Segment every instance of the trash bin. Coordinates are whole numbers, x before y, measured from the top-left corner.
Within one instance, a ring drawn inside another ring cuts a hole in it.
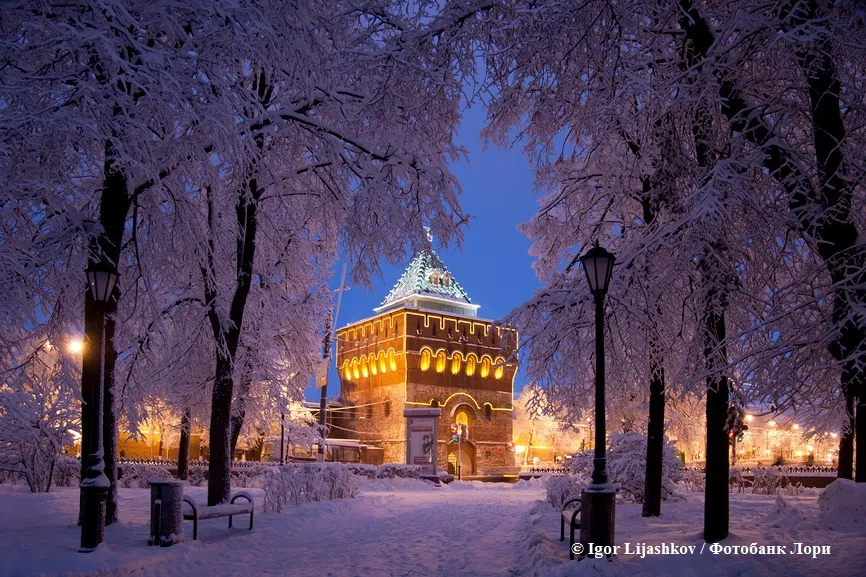
[[[169,546],[183,541],[183,481],[175,480],[150,479],[151,491],[151,516],[149,545]]]

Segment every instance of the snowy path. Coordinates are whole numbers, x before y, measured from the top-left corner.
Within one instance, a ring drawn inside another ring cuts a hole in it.
[[[524,519],[532,502],[540,496],[534,491],[518,491],[500,488],[468,490],[447,489],[395,493],[366,493],[354,501],[316,504],[288,515],[266,515],[254,535],[244,535],[201,547],[189,546],[179,560],[182,571],[171,572],[164,566],[153,567],[134,574],[143,576],[200,575],[227,577],[243,574],[259,577],[282,576],[477,576],[504,576],[515,563],[515,539],[519,522]]]
[[[253,491],[258,504],[255,531],[227,530],[225,519],[201,521],[198,540],[167,548],[146,547],[149,490],[121,490],[122,523],[108,528],[105,549],[89,556],[76,553],[79,530],[72,525],[77,505],[75,490],[63,489],[47,495],[31,495],[17,491],[0,491],[0,507],[12,514],[0,522],[0,539],[8,548],[0,558],[0,577],[75,575],[108,575],[146,577],[196,576],[211,577],[245,576],[256,577],[377,577],[406,576],[416,577],[507,576],[518,561],[518,529],[526,522],[532,503],[544,493],[538,488],[520,490],[508,485],[483,484],[475,482],[438,488],[428,487],[365,491],[353,500],[314,503],[283,514],[261,514],[261,491]],[[205,488],[188,488],[195,499],[204,499]],[[235,526],[246,527],[246,519],[239,518]],[[191,532],[191,523],[186,523],[186,532]]]

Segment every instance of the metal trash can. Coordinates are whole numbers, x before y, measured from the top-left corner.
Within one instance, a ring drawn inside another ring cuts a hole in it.
[[[184,482],[179,480],[150,479],[151,491],[151,515],[149,545],[169,546],[183,541],[183,490]]]

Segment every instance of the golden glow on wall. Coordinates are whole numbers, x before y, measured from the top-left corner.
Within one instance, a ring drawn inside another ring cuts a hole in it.
[[[504,373],[504,361],[501,357],[497,357],[496,362],[497,365],[494,372],[494,379],[501,379]]]
[[[343,364],[343,371],[345,380],[349,381],[350,380],[352,375],[351,373],[350,364],[348,360],[346,360]]]
[[[369,376],[368,365],[366,357],[362,357],[360,363],[360,367],[361,373],[364,378],[366,378]]]
[[[470,377],[474,375],[475,370],[477,361],[475,355],[470,353],[467,358],[466,363],[466,375]]]
[[[395,351],[391,348],[388,352],[388,364],[391,371],[397,371],[397,364]]]
[[[355,379],[359,379],[360,375],[359,364],[357,359],[353,359],[352,362],[352,372],[354,376]]]
[[[451,370],[452,374],[456,375],[460,372],[462,361],[462,356],[459,352],[455,352],[452,357]]]
[[[369,356],[369,368],[372,375],[378,375],[378,367],[376,357],[372,352]]]
[[[488,356],[483,356],[481,362],[481,368],[480,373],[482,378],[486,378],[490,372],[491,360]]]
[[[427,371],[430,366],[432,358],[432,351],[428,348],[422,348],[420,358],[420,363],[419,363],[421,371]]]
[[[386,373],[387,369],[386,363],[386,359],[384,351],[380,351],[378,354],[378,359],[379,369],[382,374]]]
[[[440,350],[437,354],[436,365],[436,373],[443,373],[445,369],[447,357],[444,350]]]

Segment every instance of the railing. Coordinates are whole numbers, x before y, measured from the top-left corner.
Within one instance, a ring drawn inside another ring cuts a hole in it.
[[[779,466],[757,467],[745,467],[741,468],[742,474],[752,474],[757,469],[765,470],[772,468],[779,468],[784,467],[787,473],[837,473],[838,469],[834,467],[806,466],[793,466],[781,465]],[[692,467],[693,468],[686,467],[683,471],[698,471],[705,474],[707,470],[704,468]]]
[[[141,465],[168,466],[177,467],[177,459],[147,458],[149,459],[125,458],[118,459],[119,464]],[[263,466],[277,466],[278,462],[266,461],[246,461],[234,460],[230,463],[232,468],[239,468]],[[210,464],[208,460],[189,460],[189,466],[201,466],[206,467]]]
[[[548,468],[540,467],[530,467],[529,472],[531,474],[545,474],[564,475],[568,474],[568,470],[563,467],[552,467]]]

